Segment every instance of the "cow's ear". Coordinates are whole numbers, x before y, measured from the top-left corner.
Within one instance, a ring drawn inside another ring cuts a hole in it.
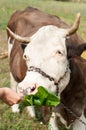
[[[23,52],[25,48],[26,48],[27,44],[21,44],[21,45]]]
[[[68,59],[69,59],[76,56],[81,56],[81,55],[86,49],[86,43],[82,43],[84,44],[76,45],[70,44],[68,45],[67,43],[67,53]]]
[[[76,51],[78,56],[81,56],[84,51],[86,51],[86,43],[85,43],[78,45],[78,46]]]

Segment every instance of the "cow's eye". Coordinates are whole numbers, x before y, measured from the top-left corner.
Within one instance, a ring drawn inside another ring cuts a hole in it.
[[[57,52],[56,50],[56,54],[63,55],[63,53],[62,52],[58,50]]]
[[[25,59],[26,61],[27,58],[25,54],[23,55],[23,59]]]
[[[30,58],[25,55],[27,54],[24,54],[23,57],[24,60],[28,61],[29,59]]]

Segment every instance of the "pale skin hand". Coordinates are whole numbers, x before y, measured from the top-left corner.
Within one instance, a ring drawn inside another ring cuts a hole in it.
[[[6,87],[2,88],[0,88],[0,99],[8,105],[12,106],[13,105],[18,103],[22,100],[20,95],[15,92],[11,89]]]

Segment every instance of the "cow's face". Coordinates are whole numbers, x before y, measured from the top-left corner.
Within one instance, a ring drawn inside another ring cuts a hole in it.
[[[48,90],[55,92],[57,87],[54,82],[58,83],[60,81],[64,82],[64,87],[69,81],[69,77],[68,64],[66,48],[65,41],[65,31],[64,29],[60,29],[54,26],[49,25],[49,26],[42,27],[38,32],[31,37],[31,41],[27,46],[24,51],[24,57],[26,61],[28,69],[27,73],[26,74],[25,79],[20,83],[19,83],[18,87],[20,90],[27,89],[28,89],[28,92],[30,92],[36,88],[38,86],[43,86],[47,88],[48,88]],[[54,79],[52,82],[49,78],[45,77],[47,76],[42,75],[42,73],[37,71],[37,67],[38,68],[43,72]],[[30,67],[36,68],[29,71]],[[63,87],[63,84],[59,86],[62,87]]]

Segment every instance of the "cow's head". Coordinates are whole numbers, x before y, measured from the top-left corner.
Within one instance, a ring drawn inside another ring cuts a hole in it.
[[[58,27],[52,25],[44,26],[37,31],[33,36],[29,38],[27,37],[21,37],[15,34],[8,29],[8,30],[13,37],[18,40],[24,43],[24,42],[29,43],[24,50],[24,54],[23,56],[26,62],[27,66],[28,69],[25,77],[23,81],[18,84],[18,88],[19,92],[26,94],[27,93],[33,93],[38,89],[35,89],[39,86],[43,86],[49,90],[55,93],[58,88],[60,93],[68,83],[70,78],[69,63],[68,65],[67,54],[66,46],[65,42],[67,37],[68,36],[74,33],[78,28],[80,19],[80,15],[78,13],[77,18],[74,24],[71,28],[67,29],[58,28]]]

